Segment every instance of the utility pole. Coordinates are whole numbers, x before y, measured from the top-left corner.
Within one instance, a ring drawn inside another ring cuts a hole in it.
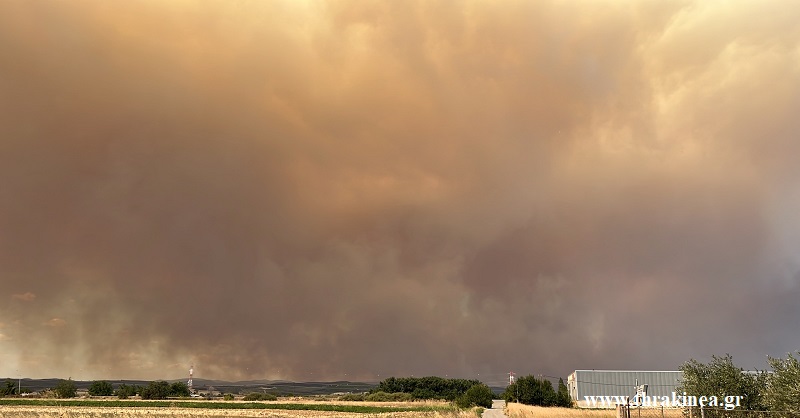
[[[516,383],[515,382],[515,372],[511,371],[513,372],[509,372],[509,385]],[[519,403],[518,386],[519,385],[515,385],[515,401]]]

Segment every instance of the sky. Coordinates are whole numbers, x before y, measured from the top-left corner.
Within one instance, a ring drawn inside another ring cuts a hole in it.
[[[800,9],[791,1],[218,1],[10,1],[0,2],[0,314],[0,376],[81,379],[172,379],[184,377],[193,364],[196,378],[376,381],[389,376],[449,376],[503,383],[508,372],[565,377],[574,369],[675,370],[685,361],[730,353],[739,367],[766,369],[766,358],[800,350],[800,163]]]

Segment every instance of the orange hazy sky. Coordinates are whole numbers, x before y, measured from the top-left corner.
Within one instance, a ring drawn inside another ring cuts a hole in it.
[[[800,136],[800,8],[790,1],[223,1],[11,1],[0,2],[0,353],[0,376],[154,379],[183,377],[194,363],[197,377],[229,379],[375,380],[392,375],[458,375],[501,384],[509,370],[563,377],[573,369],[677,369],[684,361],[728,353],[744,368],[766,368],[765,355],[780,356],[800,348],[796,325],[800,310]]]

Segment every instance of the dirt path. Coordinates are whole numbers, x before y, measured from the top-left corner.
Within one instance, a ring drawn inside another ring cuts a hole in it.
[[[482,418],[509,418],[504,414],[505,400],[493,400],[493,404],[491,409],[485,409],[482,415]]]

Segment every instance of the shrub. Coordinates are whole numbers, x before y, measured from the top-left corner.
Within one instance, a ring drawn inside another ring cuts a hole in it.
[[[66,380],[61,380],[54,390],[56,395],[60,398],[72,398],[76,397],[77,389],[75,383],[70,379]]]
[[[491,408],[492,404],[493,393],[489,387],[484,384],[479,384],[471,387],[462,395],[456,399],[456,405],[462,408],[469,408],[474,406],[478,406],[486,408]]]
[[[126,399],[131,396],[135,396],[140,390],[135,384],[130,386],[123,383],[114,391],[114,395],[115,395],[120,399]]]
[[[245,394],[244,401],[273,401],[277,400],[277,396],[269,393],[263,393],[254,392],[246,395]]]
[[[365,398],[366,401],[375,402],[385,402],[389,401],[389,399],[390,395],[388,393],[380,391],[381,392],[372,393],[368,394]]]
[[[380,391],[378,392],[369,394],[365,396],[364,400],[372,402],[405,402],[413,400],[413,396],[409,393],[400,392],[394,393],[388,393]]]
[[[233,394],[229,393],[227,393],[223,395],[223,399],[226,401],[233,401],[234,399],[234,398]]]
[[[111,396],[114,391],[112,385],[107,381],[93,381],[88,390],[89,395],[94,396]]]
[[[37,397],[44,399],[52,399],[57,398],[55,391],[49,388],[47,388],[40,391],[39,392],[39,396]]]
[[[15,385],[12,381],[7,379],[5,383],[5,387],[0,387],[0,396],[5,396],[12,395],[16,394],[17,390],[17,385]]]
[[[406,402],[414,400],[412,394],[406,393],[395,393],[394,395],[393,393],[396,402]]]
[[[362,393],[358,394],[348,394],[342,395],[339,399],[339,400],[344,401],[365,401],[366,396]]]

